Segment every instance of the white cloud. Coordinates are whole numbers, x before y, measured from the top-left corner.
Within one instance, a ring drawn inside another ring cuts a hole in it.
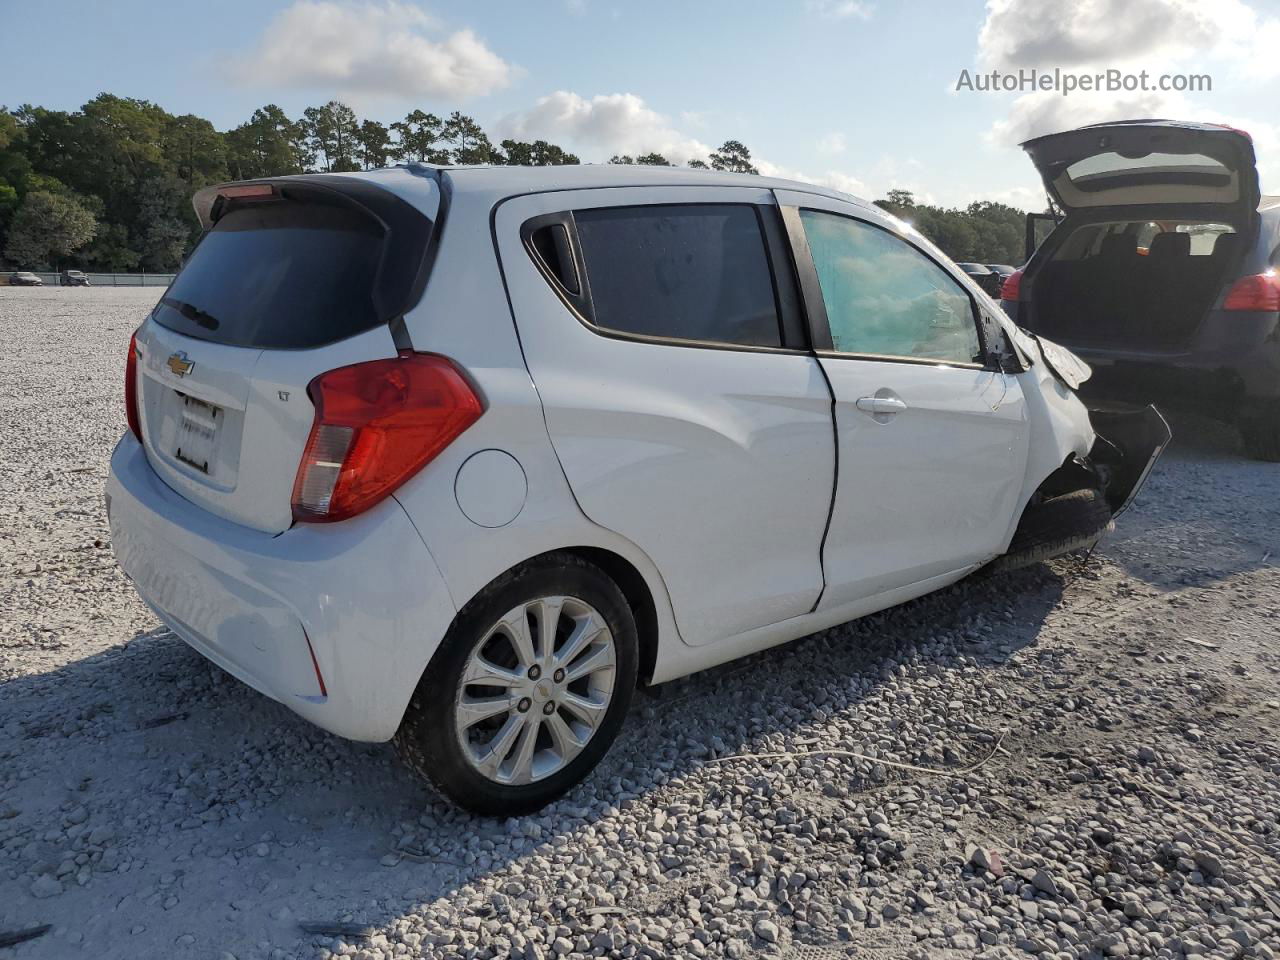
[[[836,155],[844,153],[847,148],[847,141],[844,135],[838,132],[832,132],[825,135],[818,141],[817,148],[819,153],[826,155]]]
[[[1082,3],[1063,3],[1059,0],[987,0],[987,15],[978,37],[980,62],[995,68],[1038,67],[1074,67],[1175,59],[1228,44],[1256,19],[1256,14],[1240,0],[1215,0],[1210,4],[1195,0],[1092,0]]]
[[[1092,123],[1141,117],[1167,117],[1178,118],[1194,116],[1185,98],[1178,94],[1154,92],[1114,95],[1102,93],[1079,93],[1068,96],[1045,91],[1023,95],[1013,101],[1006,116],[994,124],[987,135],[990,142],[1004,146],[1017,144],[1034,137],[1070,129]]]
[[[978,36],[978,61],[983,67],[1001,69],[1028,67],[1073,69],[1136,66],[1163,68],[1180,63],[1195,64],[1199,73],[1208,61],[1220,61],[1224,69],[1255,78],[1280,77],[1280,59],[1274,54],[1280,39],[1280,18],[1260,13],[1243,0],[1093,0],[1069,4],[1058,0],[987,0],[986,16]]]
[[[872,199],[872,192],[865,182],[854,176],[840,171],[828,170],[811,181],[820,185],[865,199]],[[802,176],[801,179],[809,179]]]
[[[1001,190],[985,191],[979,196],[975,195],[960,206],[967,206],[968,202],[976,200],[986,200],[1005,204],[1029,212],[1040,212],[1046,209],[1047,205],[1046,193],[1043,187],[1013,186]]]
[[[866,199],[870,199],[870,191],[865,182],[854,176],[841,171],[829,170],[819,175],[810,174],[794,169],[782,166],[760,158],[753,158],[753,163],[762,175],[819,185]]]
[[[485,45],[472,31],[464,29],[445,34],[434,20],[419,7],[396,0],[296,0],[268,22],[255,48],[232,64],[234,75],[243,82],[301,87],[319,87],[366,97],[424,97],[455,101],[486,94],[508,85],[515,69]]]
[[[682,164],[695,157],[705,159],[712,150],[710,146],[677,130],[667,117],[647,106],[640,97],[627,93],[598,95],[588,99],[569,91],[557,91],[539,99],[530,110],[506,115],[497,125],[501,136],[527,140],[542,138],[579,147],[595,148],[601,151],[605,159],[614,154],[660,153],[673,163]]]
[[[853,18],[866,20],[872,15],[874,8],[872,4],[863,0],[809,0],[807,6],[811,13],[828,20],[843,20]]]
[[[538,100],[532,108],[503,117],[497,124],[499,136],[528,140],[541,138],[552,140],[580,152],[586,160],[603,161],[616,154],[660,153],[673,163],[682,164],[693,158],[706,160],[714,148],[684,133],[664,115],[652,109],[640,97],[625,93],[593,96],[589,99],[569,91],[558,91]],[[835,169],[816,175],[785,167],[757,157],[752,161],[762,175],[811,183],[865,197],[870,195],[866,183],[854,176]],[[703,120],[698,114],[681,114],[682,126]]]

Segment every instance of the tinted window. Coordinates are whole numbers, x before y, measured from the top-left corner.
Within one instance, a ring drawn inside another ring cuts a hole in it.
[[[804,209],[800,213],[821,286],[835,351],[967,363],[981,361],[981,352],[971,299],[961,286],[940,267],[910,245],[887,231],[847,217]]]
[[[224,344],[268,348],[301,348],[329,343],[373,327],[381,321],[374,307],[374,285],[383,249],[384,231],[374,219],[354,208],[317,202],[273,201],[230,210],[205,235],[160,302],[154,317],[163,325],[187,335]]]
[[[1229,184],[1233,173],[1221,161],[1203,154],[1170,154],[1154,152],[1138,158],[1127,157],[1115,151],[1088,156],[1067,166],[1066,175],[1075,185],[1085,190],[1110,186],[1099,182],[1118,176],[1125,177],[1157,176],[1168,182],[1200,183],[1222,185]]]
[[[596,325],[629,334],[774,347],[781,345],[778,311],[760,221],[751,205],[677,205],[581,210],[574,213],[586,268]]]

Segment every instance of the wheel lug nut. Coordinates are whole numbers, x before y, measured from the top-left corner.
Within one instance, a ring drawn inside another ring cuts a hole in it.
[[[539,666],[535,664],[529,668],[528,673],[529,679],[534,681],[538,680],[541,674],[541,670]]]
[[[563,682],[565,675],[565,671],[562,669],[557,669],[553,676],[554,682],[559,683]]]
[[[556,706],[553,701],[549,701],[544,704],[543,711],[544,715],[550,715],[555,712]]]
[[[531,699],[526,697],[520,699],[517,705],[518,712],[527,712],[531,706]]]

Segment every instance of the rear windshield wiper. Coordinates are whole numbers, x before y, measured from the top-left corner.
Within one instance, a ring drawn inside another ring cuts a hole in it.
[[[174,310],[187,319],[206,329],[215,330],[220,326],[220,321],[212,315],[190,303],[171,297],[163,297],[159,303]]]

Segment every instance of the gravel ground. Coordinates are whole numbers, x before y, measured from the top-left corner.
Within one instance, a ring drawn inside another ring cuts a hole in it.
[[[124,428],[120,382],[128,336],[156,296],[155,290],[0,290],[0,867],[0,934],[49,923],[53,929],[0,957],[316,958],[321,957],[792,956],[1276,957],[1280,952],[1280,573],[1280,466],[1243,460],[1232,430],[1203,421],[1174,420],[1177,440],[1134,508],[1095,553],[993,580],[980,580],[641,696],[620,741],[590,782],[536,818],[484,822],[446,807],[412,780],[385,745],[358,745],[330,737],[219,672],[156,623],[114,566],[100,497],[109,449]]]

